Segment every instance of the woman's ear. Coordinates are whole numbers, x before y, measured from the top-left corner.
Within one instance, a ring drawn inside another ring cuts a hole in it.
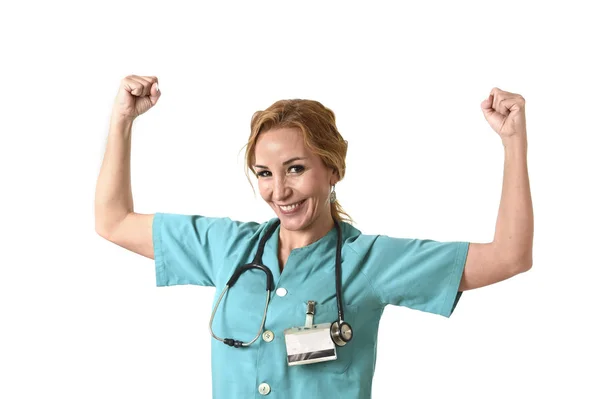
[[[332,186],[336,184],[340,181],[338,172],[332,168],[332,173],[330,179],[330,185],[332,185]]]

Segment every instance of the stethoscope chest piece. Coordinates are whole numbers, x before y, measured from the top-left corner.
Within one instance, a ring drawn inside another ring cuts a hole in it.
[[[349,342],[350,342],[353,336],[353,332],[351,326],[347,323],[343,321],[339,321],[335,320],[331,325],[330,333],[333,341],[337,346],[345,346]]]

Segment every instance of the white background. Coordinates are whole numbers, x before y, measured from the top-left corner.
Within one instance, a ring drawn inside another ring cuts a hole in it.
[[[534,264],[531,271],[494,285],[465,292],[451,319],[388,305],[381,321],[378,353],[373,398],[464,398],[599,397],[600,389],[593,381],[599,375],[598,274],[598,104],[597,16],[589,2],[460,1],[398,2],[113,2],[34,2],[5,5],[1,13],[0,164],[2,173],[0,287],[0,398],[197,398],[211,396],[209,319],[214,288],[191,286],[155,288],[154,262],[100,238],[94,230],[94,192],[106,142],[111,106],[122,78],[130,74],[158,76],[162,96],[158,104],[134,122],[131,169],[136,213],[171,212],[263,221],[273,217],[272,211],[250,187],[243,172],[243,150],[253,112],[284,98],[316,99],[335,111],[339,130],[349,143],[346,178],[336,186],[338,198],[363,233],[488,243],[493,238],[502,185],[504,154],[501,140],[484,119],[479,105],[495,87],[525,96],[529,145],[528,160],[535,217]]]

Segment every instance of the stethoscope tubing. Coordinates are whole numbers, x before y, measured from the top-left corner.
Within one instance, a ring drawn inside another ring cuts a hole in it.
[[[234,342],[239,342],[238,346],[242,346],[246,347],[249,346],[257,340],[260,336],[262,332],[266,320],[267,310],[270,298],[271,290],[267,290],[265,309],[264,308],[263,316],[260,327],[257,334],[253,340],[247,343],[233,340],[234,345],[229,346],[236,346]],[[213,320],[219,305],[224,295],[227,291],[229,289],[229,285],[226,285],[219,298],[212,312],[209,325],[210,332],[213,337],[217,340],[228,344],[225,339],[216,336],[212,330],[212,326]]]
[[[259,247],[252,263],[237,268],[220,295],[213,309],[209,324],[209,329],[212,337],[219,341],[236,348],[249,346],[257,340],[262,333],[266,319],[268,307],[273,286],[273,278],[271,270],[262,263],[262,257],[266,241],[272,234],[280,222],[279,220],[272,225],[259,242]],[[221,301],[228,289],[232,287],[243,272],[252,268],[259,269],[265,272],[267,281],[266,288],[266,302],[260,327],[257,334],[251,342],[244,342],[229,338],[221,338],[215,335],[212,326],[215,315]],[[335,270],[336,296],[338,311],[338,320],[333,323],[337,323],[337,332],[335,339],[332,333],[332,338],[339,345],[344,345],[351,339],[346,339],[338,333],[344,324],[349,328],[351,327],[344,322],[344,315],[342,303],[341,282],[341,254],[342,238],[341,229],[337,221],[333,220],[337,231],[336,259]]]

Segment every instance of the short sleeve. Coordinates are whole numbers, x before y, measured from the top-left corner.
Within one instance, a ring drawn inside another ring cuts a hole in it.
[[[385,236],[377,236],[370,249],[369,263],[365,271],[381,301],[385,304],[390,304],[450,317],[463,293],[458,290],[463,272],[468,250],[469,242],[454,241],[450,242],[443,242],[432,240],[397,238]]]
[[[234,221],[229,218],[220,218],[168,213],[156,213],[153,220],[152,233],[157,286],[164,286],[190,284],[205,286],[215,286],[215,276],[223,258],[239,249],[241,245],[246,245],[251,236],[256,232],[260,225],[254,222],[244,222]]]

